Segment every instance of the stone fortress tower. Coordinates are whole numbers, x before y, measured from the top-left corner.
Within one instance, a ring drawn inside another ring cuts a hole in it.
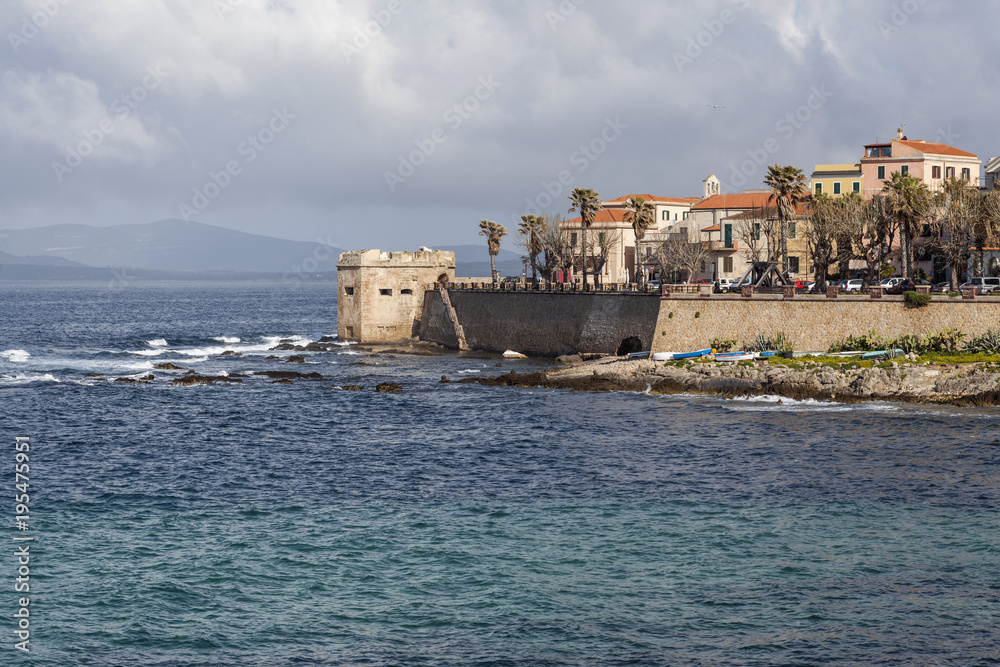
[[[393,342],[410,339],[418,334],[425,290],[436,284],[454,281],[456,264],[454,251],[437,251],[422,247],[418,252],[384,252],[377,249],[342,252],[338,264],[338,302],[337,325],[339,339],[368,343]]]

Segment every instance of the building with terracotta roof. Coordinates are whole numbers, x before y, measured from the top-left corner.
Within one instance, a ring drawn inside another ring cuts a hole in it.
[[[636,242],[631,223],[626,221],[626,202],[633,197],[639,197],[651,204],[654,210],[654,226],[645,233],[651,239],[671,232],[676,225],[682,224],[686,220],[693,205],[699,202],[699,198],[681,198],[657,196],[646,194],[624,196],[602,202],[604,208],[598,212],[588,234],[588,244],[599,242],[602,234],[616,240],[615,246],[601,272],[601,280],[606,283],[616,283],[629,282],[634,279],[636,264]],[[563,222],[563,229],[569,232],[573,246],[578,246],[581,218],[577,217]],[[588,261],[588,272],[593,265]]]
[[[869,199],[881,192],[886,181],[896,172],[907,173],[922,181],[933,191],[941,190],[946,179],[954,178],[964,179],[974,186],[978,186],[982,161],[977,155],[940,143],[927,142],[922,140],[908,140],[899,128],[896,140],[885,143],[865,144],[864,155],[861,159],[862,191],[865,198]]]

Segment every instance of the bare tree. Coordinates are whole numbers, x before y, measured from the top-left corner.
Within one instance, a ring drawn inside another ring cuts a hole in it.
[[[743,247],[742,252],[748,263],[767,262],[776,262],[780,256],[781,223],[774,207],[755,207],[734,217],[734,223],[735,231]]]
[[[595,283],[598,287],[603,287],[603,269],[607,264],[612,252],[618,246],[622,239],[622,235],[620,230],[608,230],[597,232],[596,237],[592,234],[588,239],[588,251],[593,260]]]
[[[542,262],[539,270],[544,280],[551,281],[554,273],[558,270],[569,272],[572,268],[574,259],[574,247],[570,232],[563,229],[563,219],[561,215],[556,215],[551,218],[540,235],[540,239],[542,247]]]
[[[657,260],[663,270],[670,272],[687,272],[687,282],[690,283],[691,279],[702,263],[708,257],[708,252],[703,244],[699,241],[693,242],[679,236],[672,236],[657,249]]]
[[[896,218],[889,204],[883,196],[877,196],[867,203],[858,194],[850,193],[837,202],[842,209],[845,236],[850,239],[855,256],[866,262],[868,270],[863,283],[865,287],[871,286],[872,277],[879,277],[882,263],[888,254],[891,241],[896,231]]]
[[[825,292],[827,284],[826,279],[829,267],[840,259],[839,254],[844,250],[838,247],[838,239],[844,238],[844,217],[842,213],[842,200],[836,200],[823,195],[815,199],[809,225],[806,230],[805,237],[814,268],[817,291]]]
[[[948,267],[951,268],[949,283],[950,291],[957,291],[959,287],[959,277],[972,255],[971,249],[977,241],[977,232],[986,229],[982,222],[986,214],[985,198],[981,197],[977,191],[969,188],[967,181],[952,179],[945,181],[943,192],[938,193],[934,203],[933,227],[937,237],[932,247],[944,256]]]

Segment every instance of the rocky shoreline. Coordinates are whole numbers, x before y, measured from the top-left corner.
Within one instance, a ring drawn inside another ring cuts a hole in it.
[[[835,369],[828,364],[798,360],[792,367],[759,362],[736,365],[719,362],[702,362],[674,365],[644,360],[606,358],[577,364],[551,372],[540,372],[524,375],[513,372],[493,378],[470,378],[460,382],[496,386],[541,387],[588,391],[631,391],[655,394],[696,394],[728,398],[773,395],[799,400],[809,399],[847,403],[878,401],[948,404],[958,406],[1000,406],[1000,365],[988,363],[946,364],[926,362],[894,361],[867,368],[848,362]]]

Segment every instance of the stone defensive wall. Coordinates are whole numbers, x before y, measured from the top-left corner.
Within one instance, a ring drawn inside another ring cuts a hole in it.
[[[549,357],[577,353],[615,353],[623,339],[639,337],[644,350],[652,343],[660,309],[659,293],[575,291],[496,291],[489,289],[451,289],[447,293],[469,348],[502,353],[509,349],[531,356]],[[440,290],[426,290],[419,338],[454,348],[458,347],[458,338]]]
[[[886,338],[910,333],[920,335],[952,328],[976,335],[1000,327],[1000,297],[952,297],[935,295],[929,304],[918,308],[906,302],[902,296],[836,296],[792,294],[754,294],[748,297],[735,294],[665,294],[640,292],[465,289],[449,286],[447,293],[469,348],[497,352],[512,350],[532,356],[553,356],[575,353],[615,353],[626,338],[639,337],[643,349],[658,351],[689,351],[707,347],[713,338],[734,339],[747,344],[759,334],[785,333],[797,350],[827,350],[834,341],[873,330]],[[457,349],[457,332],[440,289],[426,290],[419,338]]]

